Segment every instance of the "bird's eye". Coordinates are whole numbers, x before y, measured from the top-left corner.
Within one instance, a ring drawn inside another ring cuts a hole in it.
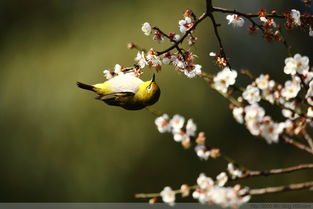
[[[150,86],[152,85],[148,85],[146,89],[149,91],[150,91],[152,87]]]

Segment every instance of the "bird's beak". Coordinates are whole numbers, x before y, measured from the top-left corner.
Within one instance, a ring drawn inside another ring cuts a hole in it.
[[[153,76],[151,80],[151,82],[154,82],[155,80],[155,74],[153,74]]]

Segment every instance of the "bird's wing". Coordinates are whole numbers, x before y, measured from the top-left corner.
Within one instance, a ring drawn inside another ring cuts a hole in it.
[[[107,94],[103,94],[96,97],[96,99],[101,100],[110,105],[119,106],[120,106],[126,103],[129,99],[129,97],[131,97],[135,95],[133,92],[114,92],[116,93]]]

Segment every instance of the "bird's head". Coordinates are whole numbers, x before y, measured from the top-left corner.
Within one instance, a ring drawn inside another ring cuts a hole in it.
[[[159,98],[160,94],[160,89],[156,82],[155,81],[155,74],[153,74],[153,76],[151,80],[149,81],[143,82],[140,86],[139,90],[137,94],[138,94],[137,96],[147,105],[151,105],[157,102]]]

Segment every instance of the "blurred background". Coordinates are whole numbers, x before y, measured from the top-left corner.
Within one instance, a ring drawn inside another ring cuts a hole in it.
[[[75,82],[95,83],[105,81],[101,71],[105,69],[112,69],[116,63],[126,66],[133,65],[136,51],[126,50],[127,42],[132,41],[146,48],[164,49],[169,43],[158,45],[141,32],[141,24],[147,21],[158,26],[167,32],[171,31],[178,32],[178,22],[187,8],[192,9],[198,16],[203,12],[205,5],[204,1],[181,0],[177,1],[110,0],[30,0],[26,1],[10,0],[0,0],[0,118],[0,202],[123,202],[144,201],[134,199],[134,194],[140,192],[159,192],[167,185],[178,189],[182,183],[194,184],[200,172],[204,172],[213,177],[226,168],[226,163],[222,159],[203,161],[199,161],[193,150],[185,150],[173,140],[171,134],[159,134],[154,124],[155,116],[146,110],[130,111],[108,106],[94,99],[95,95],[77,88]],[[212,146],[219,147],[225,153],[247,167],[258,170],[291,166],[312,161],[312,156],[301,152],[285,144],[268,145],[263,139],[251,136],[245,128],[234,121],[227,102],[200,79],[190,79],[176,73],[172,67],[164,67],[161,73],[157,74],[157,80],[162,91],[161,98],[154,108],[172,115],[177,113],[194,120],[198,126],[198,130],[206,131],[208,143]],[[225,15],[217,15],[218,22],[222,24],[221,33],[225,48],[234,69],[246,68],[256,74],[269,73],[276,80],[283,81],[289,78],[283,74],[284,59],[288,55],[283,45],[278,43],[269,43],[256,35],[249,35],[245,28],[235,29],[226,25]],[[199,57],[198,61],[206,72],[215,73],[219,70],[208,53],[216,50],[216,40],[212,32],[211,23],[207,19],[198,28],[196,35],[199,41],[193,50]],[[222,0],[214,5],[249,12],[255,12],[262,8],[269,10],[275,9],[279,12],[292,8],[305,11],[304,4],[300,1],[240,0],[232,1]],[[313,172],[303,171],[295,173],[268,177],[260,177],[240,182],[253,188],[286,184],[312,180]],[[297,202],[312,201],[312,192],[303,191],[253,197],[252,202]],[[295,52],[312,57],[312,41],[307,32],[297,29],[287,33],[288,41],[294,46]],[[147,69],[142,79],[149,79],[153,72]]]

